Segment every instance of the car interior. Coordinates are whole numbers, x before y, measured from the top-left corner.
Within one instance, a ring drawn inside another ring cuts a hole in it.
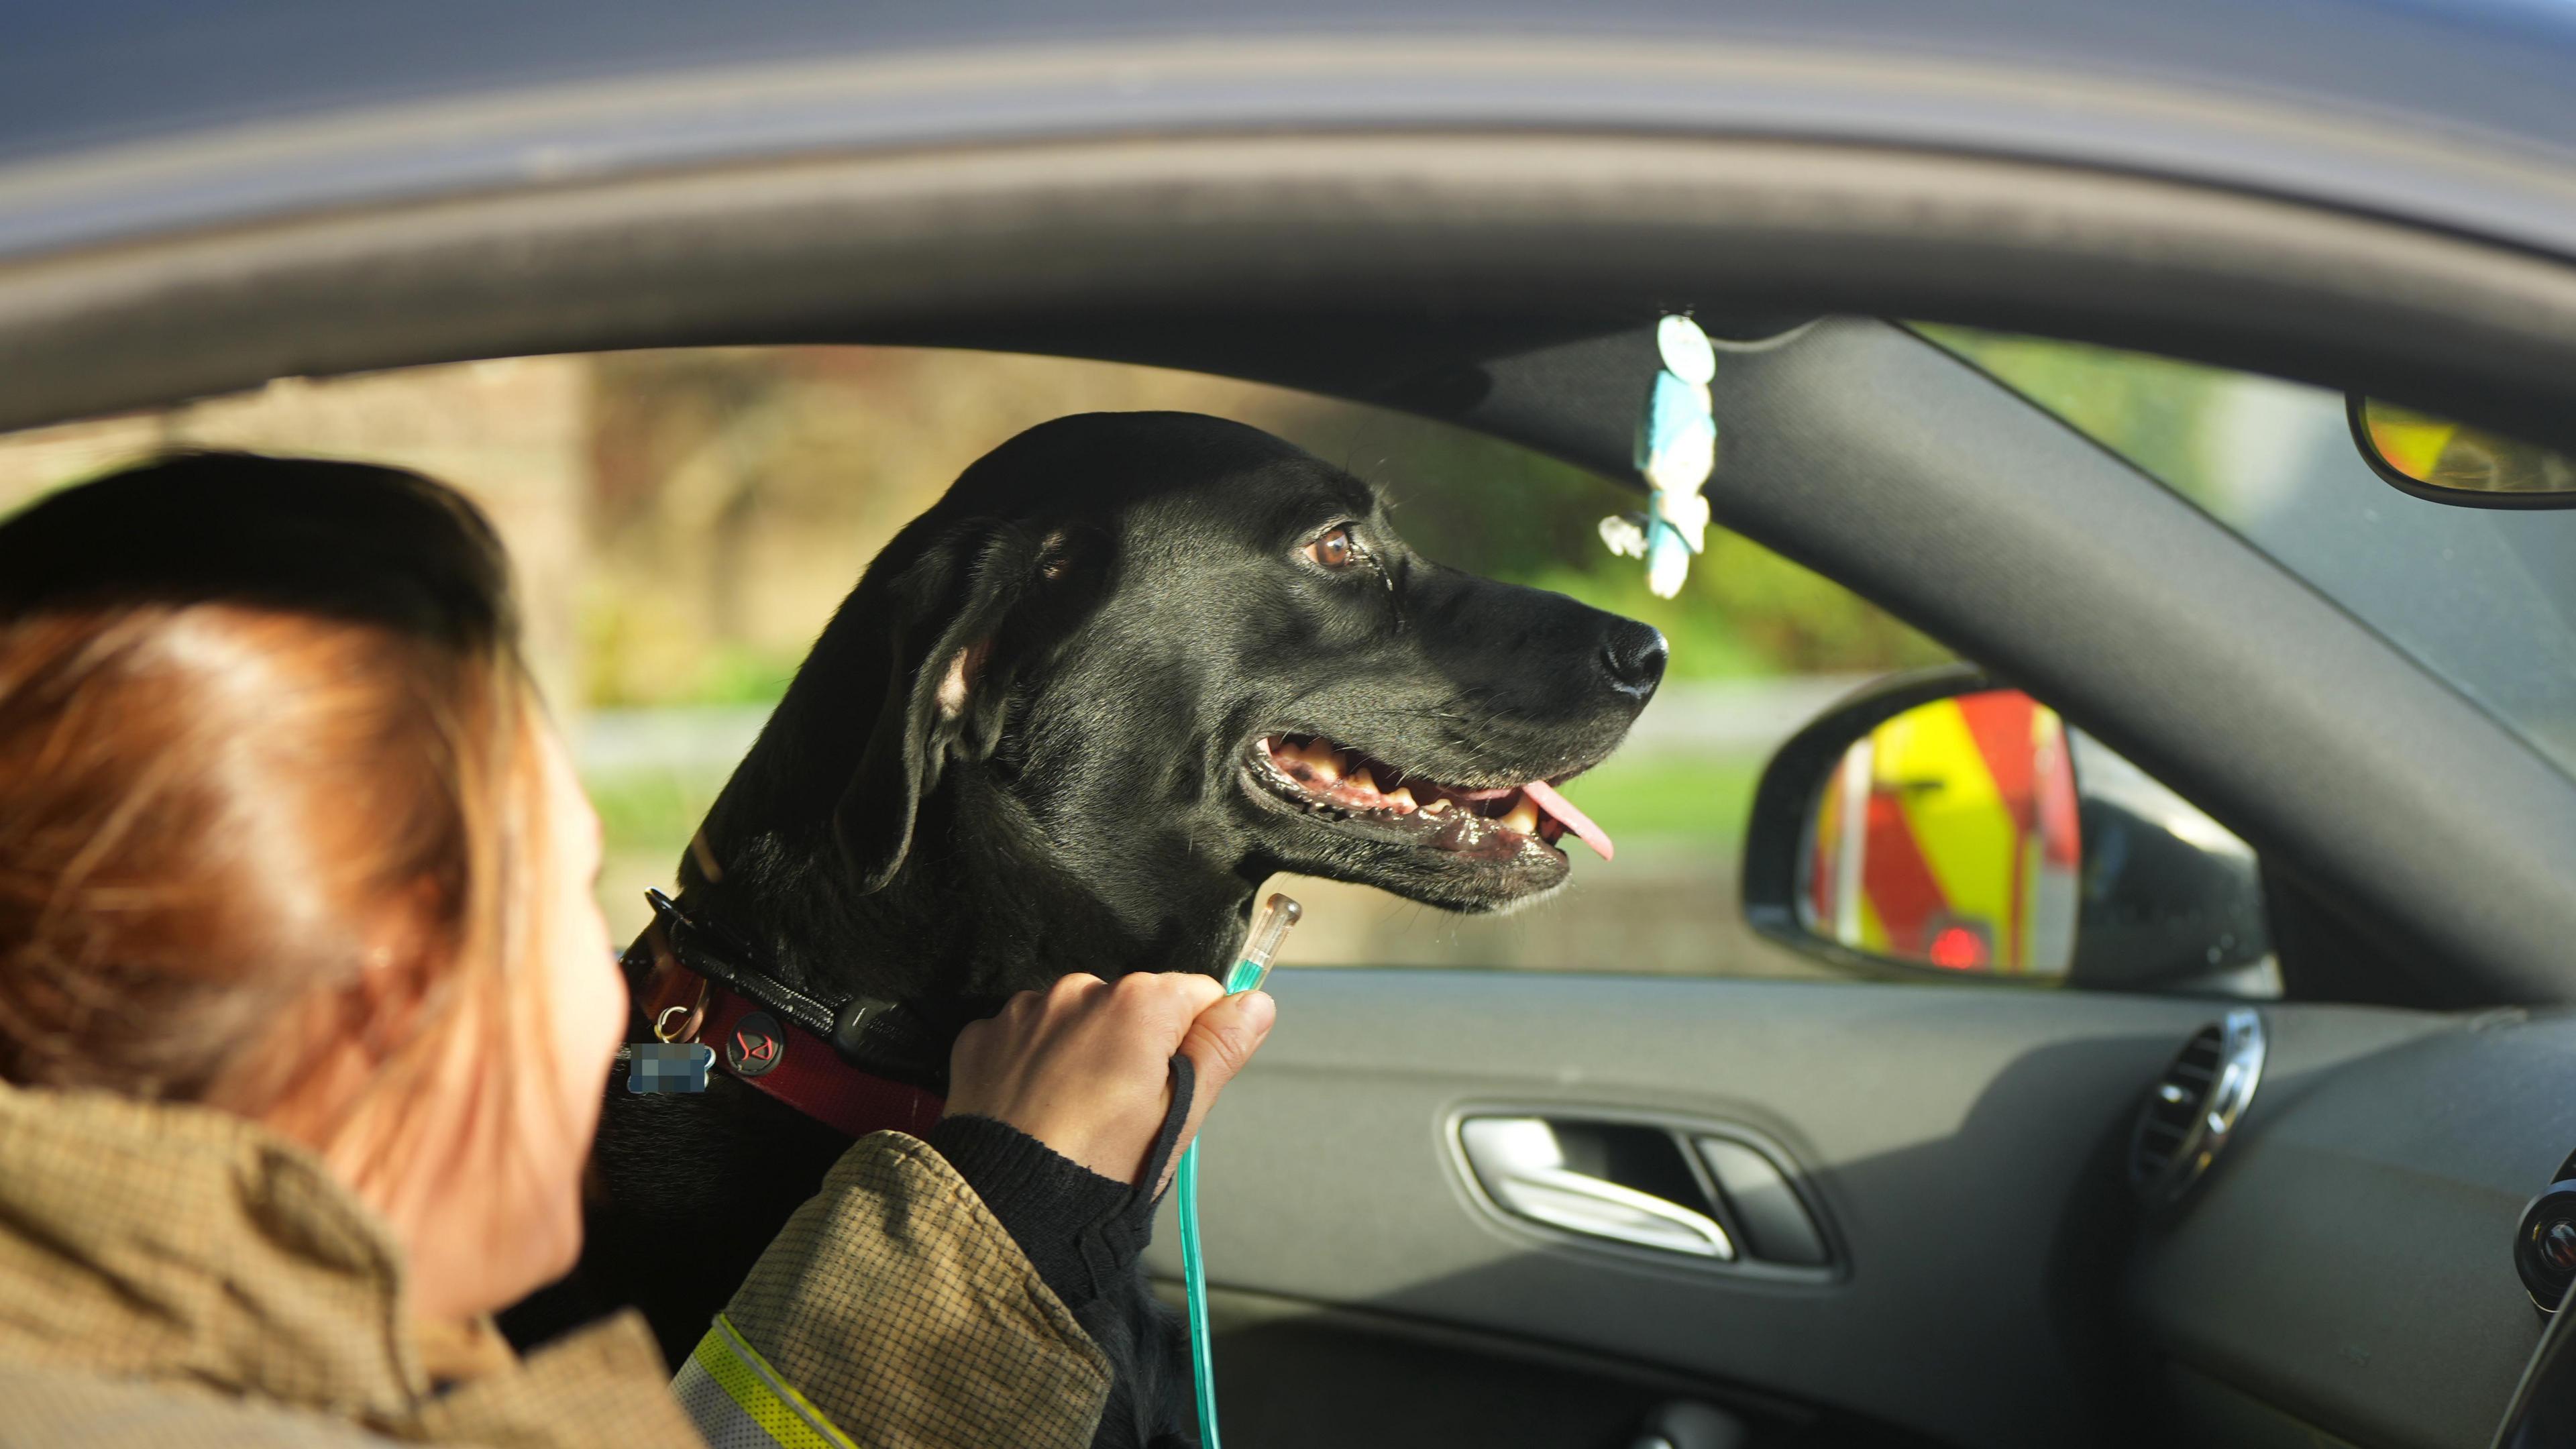
[[[1175,143],[1148,165],[1120,148],[997,148],[935,166],[830,159],[649,177],[540,198],[476,197],[72,256],[0,274],[1,426],[33,427],[310,375],[534,354],[766,344],[927,346],[1134,363],[1257,382],[1428,418],[1631,487],[1659,317],[1688,314],[1712,341],[1715,524],[1824,576],[1930,637],[1959,661],[1874,681],[1816,711],[1769,756],[1749,800],[1736,891],[1750,931],[1807,974],[1627,974],[1608,948],[1526,970],[1282,969],[1283,1025],[1209,1127],[1202,1176],[1216,1370],[1229,1441],[1242,1446],[2345,1444],[2372,1449],[2537,1442],[2576,1388],[2553,1316],[2576,1270],[2576,984],[2563,959],[2575,931],[2576,539],[2557,512],[2461,505],[2371,443],[2370,398],[2527,440],[2543,498],[2555,450],[2576,447],[2576,279],[2532,259],[2367,218],[2153,182],[1859,149],[1352,137]],[[2229,515],[2024,392],[1971,328],[2145,351],[2296,388],[2284,411],[2244,413],[2248,476],[2289,477],[2285,437],[2347,427],[2315,510]],[[2004,914],[1904,917],[1878,893],[1876,818],[1964,785],[1878,771],[1941,720],[1972,731],[2007,706],[2023,781],[1982,786],[2023,812]],[[1148,1261],[1169,1288],[1180,1266],[1168,1209]]]

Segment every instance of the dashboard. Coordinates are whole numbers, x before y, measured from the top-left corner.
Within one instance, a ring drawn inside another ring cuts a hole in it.
[[[2576,1443],[2576,1350],[2536,1304],[2553,1282],[2525,1274],[2556,1267],[2555,1294],[2576,1271],[2576,1184],[2554,1195],[2576,1145],[2576,1017],[2511,1010],[2451,1015],[2273,1003],[2236,1014],[2197,1035],[2147,1094],[2128,1160],[2143,1215],[2124,1297],[2162,1411],[2191,1443],[2349,1444],[2364,1449]],[[2255,1018],[2254,1073],[2220,1131],[2222,1077],[2243,1063],[2237,1018]],[[2522,1419],[2500,1430],[2509,1404]]]
[[[2517,1390],[2516,1396],[2495,1439],[2496,1449],[2544,1449],[2576,1443],[2576,1317],[2557,1311]]]

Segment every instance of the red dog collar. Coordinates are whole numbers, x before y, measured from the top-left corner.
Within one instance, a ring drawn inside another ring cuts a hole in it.
[[[698,1039],[713,1048],[723,1069],[760,1091],[854,1138],[879,1130],[898,1130],[922,1138],[944,1115],[944,1099],[923,1090],[860,1071],[843,1060],[829,1042],[761,1008],[759,1004],[711,981]]]
[[[731,1075],[779,1101],[854,1138],[887,1129],[924,1137],[944,1114],[944,1099],[934,1093],[861,1071],[844,1060],[829,1041],[681,963],[676,955],[663,949],[641,993],[645,1019],[656,1036],[671,1042],[703,1042],[714,1050],[717,1064]]]

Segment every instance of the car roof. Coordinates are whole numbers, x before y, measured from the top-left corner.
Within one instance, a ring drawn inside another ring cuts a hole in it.
[[[1075,10],[1049,0],[992,0],[978,5],[866,4],[835,0],[742,0],[716,7],[685,0],[454,0],[439,6],[255,0],[210,7],[185,0],[92,0],[84,5],[19,6],[0,65],[0,131],[11,147],[44,149],[323,108],[592,79],[608,74],[959,47],[1119,44],[1185,37],[1444,36],[1461,41],[1495,35],[1843,45],[2088,72],[2149,76],[2226,90],[2373,104],[2554,147],[2568,142],[2565,79],[2576,56],[2576,7],[2536,0],[2161,0],[2148,7],[2116,0],[1623,0],[1321,0],[1215,7],[1178,0],[1100,0]]]
[[[18,6],[0,50],[0,256],[261,213],[802,148],[1259,127],[1512,126],[1782,135],[1915,144],[2174,174],[2456,224],[2463,229],[2576,254],[2576,139],[2567,123],[2566,76],[2576,72],[2576,6],[2530,0],[2162,0],[2148,7],[2114,0],[1595,0],[1323,0],[1218,9],[1171,0],[1105,0],[1081,10],[1036,0],[947,5],[751,0],[716,7],[676,0],[457,0],[438,6],[259,0],[214,7],[177,0],[92,0],[87,5]],[[59,186],[9,184],[75,157],[131,158],[211,133],[240,140],[221,166],[180,163],[142,190],[88,173],[70,205]],[[300,150],[320,123],[378,114],[372,147],[325,163]]]

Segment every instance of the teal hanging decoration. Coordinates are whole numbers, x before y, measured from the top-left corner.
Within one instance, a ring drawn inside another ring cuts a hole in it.
[[[1657,327],[1657,342],[1662,364],[1653,381],[1637,434],[1634,463],[1651,490],[1645,512],[1604,518],[1600,530],[1605,543],[1615,554],[1645,559],[1650,591],[1662,598],[1676,597],[1686,577],[1691,558],[1704,551],[1710,508],[1701,488],[1715,470],[1717,435],[1709,386],[1716,368],[1716,351],[1703,330],[1689,317],[1676,314],[1663,317]]]

